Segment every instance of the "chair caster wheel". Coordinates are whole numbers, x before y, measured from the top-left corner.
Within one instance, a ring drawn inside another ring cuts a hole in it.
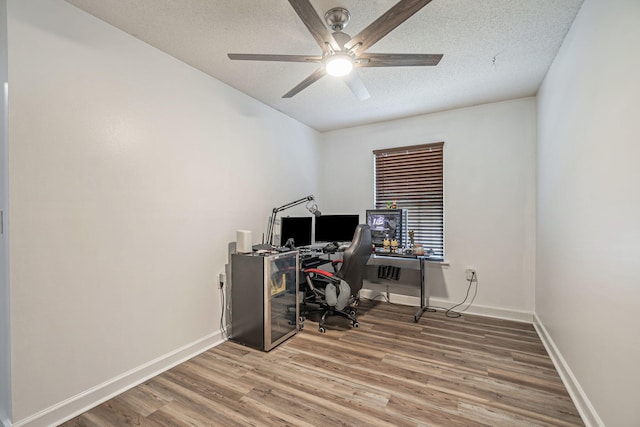
[[[359,328],[359,323],[357,322],[353,322],[352,326],[355,328]]]
[[[299,319],[299,323],[305,323],[303,322],[307,319],[303,316],[300,316]]]
[[[352,309],[352,310],[349,311],[349,313],[351,316],[355,316],[356,315],[356,311]]]
[[[323,327],[321,325],[318,329],[319,332],[321,333],[325,333],[326,331],[327,330]]]

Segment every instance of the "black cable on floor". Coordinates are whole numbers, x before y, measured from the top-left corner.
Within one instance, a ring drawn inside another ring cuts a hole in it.
[[[425,311],[432,312],[439,310],[445,311],[445,316],[451,318],[457,318],[462,316],[462,312],[466,311],[471,305],[475,299],[477,294],[477,280],[475,280],[476,284],[474,294],[471,300],[467,306],[463,309],[459,311],[456,311],[453,309],[464,304],[469,296],[470,290],[475,278],[475,272],[473,272],[471,278],[467,281],[469,281],[469,285],[464,300],[450,308],[439,307],[435,306],[428,306]]]

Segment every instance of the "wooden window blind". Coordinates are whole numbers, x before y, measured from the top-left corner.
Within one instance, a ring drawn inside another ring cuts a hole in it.
[[[444,206],[443,183],[443,142],[428,144],[400,147],[373,151],[375,162],[375,209],[383,209],[387,207],[387,202],[396,201],[397,207],[408,210],[408,230],[414,230],[415,244],[422,244],[425,250],[432,249],[434,259],[444,259]]]

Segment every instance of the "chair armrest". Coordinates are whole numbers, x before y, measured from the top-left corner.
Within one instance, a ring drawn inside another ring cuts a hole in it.
[[[328,271],[314,268],[311,268],[303,270],[303,272],[307,277],[311,274],[314,274],[321,277],[318,278],[334,283],[338,283],[342,280],[339,278],[334,276],[334,274]]]

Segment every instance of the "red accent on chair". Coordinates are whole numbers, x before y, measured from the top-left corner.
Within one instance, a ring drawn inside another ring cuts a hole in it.
[[[328,271],[315,268],[308,268],[310,269],[305,269],[303,272],[306,274],[313,273],[322,275],[328,277],[332,277],[335,275],[334,274]]]

